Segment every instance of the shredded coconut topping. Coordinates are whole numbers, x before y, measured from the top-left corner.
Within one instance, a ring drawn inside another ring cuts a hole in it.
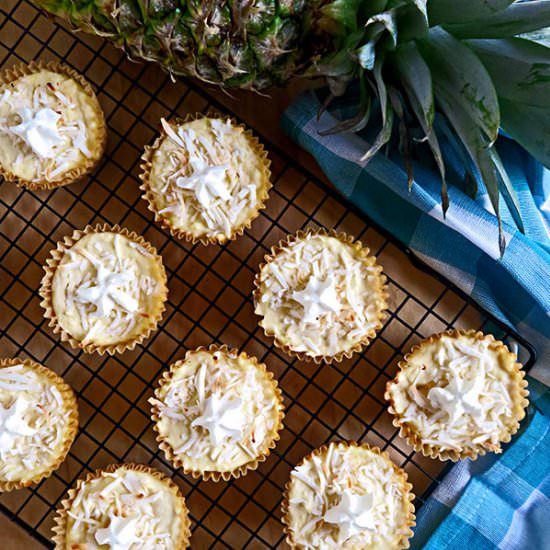
[[[470,336],[451,337],[446,335],[431,344],[425,344],[409,358],[407,366],[400,374],[397,384],[392,383],[389,390],[396,412],[404,423],[410,425],[421,438],[423,443],[438,446],[444,449],[457,450],[476,447],[482,445],[495,452],[500,449],[499,440],[503,429],[513,416],[513,404],[510,392],[512,385],[509,371],[502,368],[499,353],[493,350],[489,339],[480,340]]]
[[[71,78],[44,70],[43,77],[37,74],[22,77],[0,93],[0,135],[10,140],[2,142],[2,159],[9,169],[29,181],[54,181],[72,168],[84,159],[93,157],[87,143],[92,139],[83,114],[79,113],[77,94],[81,99],[85,95]]]
[[[67,329],[74,337],[81,337],[83,343],[97,342],[99,338],[108,338],[113,342],[123,341],[138,333],[144,321],[148,320],[150,306],[161,293],[163,288],[157,277],[160,272],[159,261],[140,245],[117,233],[94,233],[84,237],[68,250],[55,275],[59,284],[54,286],[54,292],[58,289],[62,294],[53,302],[61,311],[56,310],[61,325],[68,318],[78,321],[72,330]]]
[[[174,370],[172,378],[156,392],[156,398],[149,400],[158,411],[158,431],[171,446],[175,455],[186,465],[202,470],[229,471],[256,458],[265,451],[273,438],[277,423],[279,403],[272,383],[260,369],[250,359],[220,350],[214,352],[199,350],[189,355],[184,362]]]
[[[151,188],[159,207],[157,213],[170,220],[171,225],[185,230],[198,237],[229,238],[237,228],[250,219],[256,210],[260,188],[267,187],[265,171],[262,161],[255,152],[242,128],[234,126],[230,120],[204,118],[174,126],[162,119],[162,125],[167,137],[154,155],[151,182]]]
[[[377,324],[384,303],[381,297],[382,285],[379,268],[359,254],[353,247],[335,237],[311,234],[288,245],[263,267],[260,276],[260,298],[256,304],[255,312],[263,317],[261,324],[266,330],[273,331],[277,339],[295,351],[302,352],[312,356],[333,355],[352,348],[366,337]]]
[[[57,457],[63,442],[68,422],[61,395],[56,387],[23,364],[0,368],[0,479],[9,481],[30,479],[39,471],[46,470]]]
[[[174,548],[181,525],[181,520],[176,510],[175,496],[164,485],[148,473],[128,470],[121,468],[112,473],[103,473],[101,477],[84,482],[79,489],[68,511],[67,547],[76,544],[83,545],[90,550],[106,546],[112,550],[170,550]]]
[[[408,532],[408,507],[407,490],[388,459],[368,449],[332,443],[325,452],[311,457],[292,471],[289,495],[289,518],[293,544],[308,550],[313,550],[381,548],[390,549]]]

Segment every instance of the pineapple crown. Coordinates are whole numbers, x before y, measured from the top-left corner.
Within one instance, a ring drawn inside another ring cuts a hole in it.
[[[465,168],[465,188],[475,195],[478,180],[483,182],[499,219],[501,251],[505,247],[499,212],[499,199],[503,197],[519,229],[523,229],[517,196],[494,145],[501,128],[550,168],[550,49],[544,42],[550,38],[550,0],[259,0],[33,0],[46,9],[68,20],[77,28],[107,37],[126,50],[129,56],[159,63],[173,74],[191,76],[228,88],[260,89],[289,80],[293,75],[326,76],[333,97],[343,94],[349,82],[359,81],[360,97],[358,114],[335,127],[332,131],[360,132],[380,109],[380,131],[362,160],[367,163],[390,139],[396,126],[399,130],[399,146],[403,153],[410,186],[413,180],[411,154],[414,142],[427,142],[441,176],[443,212],[449,207],[444,161],[439,144],[442,137],[452,144]]]
[[[332,33],[335,41],[333,51],[316,60],[307,73],[326,75],[331,93],[323,108],[336,96],[343,94],[350,81],[359,79],[360,105],[356,116],[340,123],[325,133],[358,132],[366,126],[371,116],[373,100],[378,102],[381,114],[381,129],[361,160],[366,163],[390,140],[394,126],[399,126],[399,144],[411,187],[413,176],[410,154],[415,127],[420,129],[433,154],[442,182],[441,195],[444,214],[449,206],[444,161],[438,141],[442,135],[454,145],[464,160],[466,187],[475,197],[477,180],[482,179],[499,221],[501,254],[504,250],[505,243],[499,211],[499,197],[503,197],[519,229],[523,230],[518,198],[494,145],[501,127],[545,165],[550,167],[550,49],[543,42],[550,23],[550,1],[517,2],[506,0],[335,0],[320,7],[319,27]]]

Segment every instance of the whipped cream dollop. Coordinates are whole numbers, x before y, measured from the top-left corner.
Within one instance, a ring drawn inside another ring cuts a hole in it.
[[[394,548],[399,540],[408,533],[410,523],[408,489],[403,480],[396,472],[389,459],[367,448],[351,446],[344,443],[331,443],[325,451],[312,455],[292,471],[288,495],[288,513],[286,519],[291,531],[292,544],[307,550],[322,549]]]
[[[379,324],[385,304],[381,271],[372,257],[368,257],[352,245],[333,236],[309,234],[286,245],[262,267],[259,278],[259,293],[255,305],[255,312],[262,317],[261,326],[294,351],[303,352],[311,356],[332,356],[352,349],[366,338]]]
[[[16,112],[22,121],[18,125],[8,127],[9,132],[19,137],[31,148],[34,153],[43,158],[53,158],[55,155],[55,147],[64,142],[57,124],[62,116],[49,108],[43,108],[33,112],[29,107],[25,107]]]
[[[206,236],[221,239],[230,237],[237,227],[248,221],[256,209],[259,194],[266,195],[269,184],[265,166],[241,127],[234,126],[230,120],[204,118],[176,125],[161,119],[162,126],[167,137],[154,154],[151,177],[151,190],[156,195],[159,215],[169,218],[172,226],[183,229],[199,237]]]
[[[81,483],[68,511],[68,518],[66,538],[67,547],[82,545],[87,548],[97,548],[104,545],[111,550],[134,550],[141,549],[172,550],[177,539],[177,534],[181,527],[181,516],[176,510],[175,497],[168,487],[149,473],[129,470],[122,467],[114,472],[104,472],[98,477]]]
[[[445,449],[461,449],[473,447],[481,444],[492,450],[498,450],[501,431],[513,417],[513,403],[510,391],[511,383],[510,372],[501,367],[501,357],[489,338],[481,339],[469,335],[455,336],[444,335],[434,342],[425,344],[409,356],[405,369],[399,373],[398,382],[390,384],[389,392],[394,402],[394,407],[403,422],[411,425],[422,439],[423,443],[435,445]]]
[[[171,367],[172,377],[157,390],[150,401],[158,418],[157,427],[162,438],[170,444],[174,453],[187,467],[192,466],[200,470],[231,470],[259,456],[273,438],[279,418],[280,403],[273,384],[264,371],[246,356],[223,350],[197,350],[188,354],[184,361]]]
[[[223,396],[221,392],[217,392],[204,399],[201,412],[191,423],[192,427],[200,426],[207,431],[211,439],[211,443],[214,447],[219,445],[226,439],[237,442],[242,440],[244,428],[246,427],[247,419],[243,409],[243,399],[232,396]]]
[[[348,539],[366,531],[376,531],[371,509],[373,504],[373,498],[371,494],[361,495],[352,493],[351,490],[345,490],[339,503],[329,508],[324,516],[324,522],[338,526],[338,544],[340,545],[346,542]]]
[[[98,544],[108,546],[110,550],[129,550],[133,544],[141,542],[141,538],[137,536],[139,522],[140,518],[136,516],[132,517],[124,517],[116,516],[111,512],[108,514],[109,522],[107,527],[96,530],[94,537]]]
[[[46,468],[59,451],[68,421],[64,408],[63,398],[55,386],[42,378],[29,367],[20,364],[0,368],[0,479],[8,480],[32,478],[38,471]]]
[[[343,306],[340,298],[336,289],[336,282],[332,273],[325,275],[325,280],[320,280],[315,274],[311,274],[304,289],[299,291],[292,291],[291,298],[302,306],[304,311],[304,315],[302,319],[304,323],[311,323],[318,324],[322,315],[329,313],[339,313]]]

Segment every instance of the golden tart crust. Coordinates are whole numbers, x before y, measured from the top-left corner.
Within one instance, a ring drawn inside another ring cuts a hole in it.
[[[164,312],[167,296],[166,275],[162,260],[153,246],[136,234],[118,226],[99,225],[78,230],[58,244],[47,261],[46,272],[39,291],[43,299],[42,303],[54,332],[60,332],[62,340],[87,352],[108,353],[112,354],[134,348],[136,344],[144,340],[156,327]]]
[[[183,468],[185,473],[215,481],[239,477],[265,460],[278,441],[284,415],[281,392],[271,372],[267,371],[265,365],[243,352],[213,345],[208,348],[200,348],[188,351],[184,359],[173,364],[160,380],[154,396],[150,401],[153,407],[152,414],[160,447],[175,466]]]
[[[271,250],[260,267],[255,279],[254,301],[256,314],[262,317],[260,324],[268,336],[273,336],[276,345],[289,354],[304,360],[312,360],[316,363],[338,361],[353,354],[369,343],[383,325],[387,306],[386,279],[374,256],[369,255],[369,249],[345,234],[322,230],[315,231],[309,230],[289,237]]]
[[[48,368],[27,359],[0,359],[0,491],[8,491],[31,485],[52,474],[63,462],[76,436],[78,429],[78,412],[76,398],[71,388],[56,374]]]
[[[183,550],[189,546],[190,522],[185,500],[175,483],[159,471],[144,465],[127,463],[112,465],[102,470],[98,470],[77,481],[76,487],[69,490],[54,519],[55,523],[53,540],[56,550],[83,548],[94,550],[102,548],[130,548],[137,544],[141,548],[154,548],[158,550]]]
[[[303,459],[294,469],[286,486],[282,508],[284,526],[290,548],[306,550],[321,549],[365,550],[369,549],[388,550],[408,548],[415,522],[412,487],[407,481],[407,474],[392,462],[387,454],[366,444],[359,445],[354,442],[333,442],[314,451]]]
[[[245,127],[226,117],[211,117],[199,114],[168,122],[162,119],[162,134],[151,147],[146,147],[142,160],[142,190],[156,221],[170,230],[174,236],[194,242],[209,244],[223,243],[242,234],[263,208],[271,187],[269,163],[266,151],[255,136]]]
[[[390,403],[389,412],[394,415],[393,424],[400,429],[400,433],[415,450],[433,458],[456,460],[463,458],[474,459],[488,451],[501,452],[501,443],[508,442],[519,427],[519,422],[523,419],[528,402],[527,382],[515,355],[501,342],[480,332],[455,330],[434,335],[414,347],[399,364],[400,369],[394,380],[388,383],[385,397]]]
[[[48,189],[75,182],[93,170],[102,158],[106,146],[107,134],[103,111],[89,83],[77,72],[62,64],[34,62],[29,65],[17,65],[0,72],[0,172],[8,181],[12,181],[31,189]]]

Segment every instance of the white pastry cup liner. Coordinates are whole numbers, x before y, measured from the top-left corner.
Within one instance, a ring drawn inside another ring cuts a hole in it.
[[[271,175],[269,156],[263,145],[255,135],[244,125],[237,122],[233,117],[216,114],[209,114],[197,113],[195,114],[188,114],[183,118],[174,118],[167,122],[176,126],[204,118],[229,120],[235,128],[242,128],[249,143],[255,154],[262,160],[264,184],[257,190],[257,201],[255,210],[247,220],[242,224],[233,228],[233,232],[229,237],[223,236],[196,235],[186,229],[174,226],[166,217],[159,213],[154,192],[150,181],[154,154],[159,148],[165,139],[169,139],[163,129],[151,146],[146,145],[141,158],[142,162],[140,166],[141,170],[140,177],[142,181],[140,188],[143,193],[142,198],[147,201],[148,208],[154,215],[155,222],[169,231],[175,237],[195,244],[199,242],[204,245],[215,244],[221,244],[239,237],[248,229],[264,208],[272,185],[270,181]]]
[[[160,378],[154,394],[155,398],[160,400],[159,390],[165,385],[169,384],[176,370],[195,354],[202,352],[214,353],[219,352],[234,358],[241,358],[253,364],[264,376],[264,383],[270,385],[277,400],[277,416],[274,420],[274,426],[271,431],[271,436],[267,439],[264,447],[259,455],[253,459],[232,470],[227,471],[201,470],[186,465],[184,457],[175,453],[173,448],[159,431],[158,426],[160,410],[156,405],[152,406],[152,419],[154,423],[153,429],[157,432],[157,440],[159,447],[164,453],[167,459],[177,468],[182,468],[185,475],[190,475],[194,478],[200,478],[217,482],[221,480],[226,481],[243,476],[250,471],[257,469],[260,463],[265,461],[280,438],[280,432],[283,428],[284,410],[282,393],[272,372],[267,370],[266,365],[258,361],[256,357],[250,356],[244,352],[239,352],[235,349],[231,349],[226,346],[211,345],[207,348],[203,346],[193,350],[188,350],[183,360],[179,360],[172,364],[168,370],[164,371]]]
[[[44,179],[37,181],[28,181],[20,178],[0,165],[0,175],[7,181],[15,183],[30,190],[52,189],[77,182],[89,174],[98,166],[104,155],[107,143],[107,128],[104,114],[91,85],[81,74],[64,64],[55,62],[34,61],[29,64],[17,64],[0,72],[0,88],[25,76],[38,73],[45,70],[63,75],[76,81],[82,89],[94,103],[98,126],[97,131],[98,139],[93,142],[92,154],[90,158],[84,158],[79,165],[61,174],[58,179],[52,181]]]
[[[525,410],[529,403],[527,398],[529,394],[526,388],[528,384],[524,378],[525,374],[515,354],[510,351],[503,342],[496,340],[493,335],[474,330],[449,330],[431,336],[413,347],[398,364],[399,371],[393,380],[388,382],[384,396],[388,404],[388,412],[394,416],[392,422],[395,427],[399,429],[399,434],[417,452],[421,452],[424,456],[443,461],[448,460],[455,462],[459,460],[468,458],[474,460],[488,452],[501,453],[502,449],[500,443],[507,443],[518,430],[521,421],[525,416]],[[514,398],[512,416],[505,426],[503,423],[502,429],[499,435],[499,444],[496,446],[480,444],[474,447],[455,449],[450,449],[431,444],[424,443],[421,437],[410,423],[404,422],[401,416],[397,413],[391,391],[393,387],[398,385],[402,374],[409,366],[409,359],[425,346],[436,343],[444,337],[460,338],[465,337],[471,337],[480,341],[485,340],[489,342],[490,347],[495,353],[502,354],[507,358],[506,363],[509,367],[508,371],[515,386],[516,391],[510,393]]]
[[[182,524],[178,538],[173,547],[175,549],[184,549],[189,547],[189,542],[191,534],[191,523],[185,499],[177,485],[168,477],[159,471],[146,465],[131,463],[126,463],[122,464],[112,464],[105,468],[96,470],[77,480],[75,487],[68,490],[66,498],[62,500],[54,518],[54,525],[51,530],[55,533],[52,537],[56,550],[66,550],[67,516],[74,500],[78,493],[81,489],[83,484],[95,479],[101,478],[105,473],[114,473],[120,469],[148,474],[158,480],[167,488],[168,488],[176,500],[180,509],[179,514]]]
[[[358,443],[354,441],[340,441],[338,442],[332,442],[314,450],[303,458],[295,467],[295,469],[310,461],[315,457],[321,457],[327,453],[330,447],[346,449],[352,447],[362,448],[370,451],[384,458],[388,464],[392,467],[402,489],[406,497],[406,523],[402,526],[403,530],[403,534],[392,548],[396,550],[407,549],[410,545],[409,540],[413,535],[412,528],[416,525],[415,520],[415,508],[412,502],[416,496],[412,493],[413,485],[407,481],[408,477],[406,472],[392,461],[387,452],[383,452],[377,447],[371,446],[366,443]],[[286,541],[291,549],[302,549],[303,547],[295,542],[295,535],[291,527],[292,506],[289,501],[292,484],[292,478],[285,485],[281,507],[282,515],[281,520],[284,526],[284,532],[286,536]]]
[[[42,377],[46,377],[51,385],[56,387],[62,398],[64,411],[68,420],[63,439],[63,443],[61,448],[57,455],[51,459],[50,464],[44,469],[34,475],[31,479],[23,481],[13,480],[0,480],[0,492],[7,492],[29,486],[37,483],[43,479],[49,477],[54,471],[58,469],[65,459],[74,441],[78,431],[79,425],[79,419],[77,401],[75,394],[71,387],[58,375],[50,369],[36,362],[26,359],[11,358],[9,359],[0,359],[0,369],[7,367],[21,364],[33,370]]]
[[[45,311],[44,316],[48,321],[48,326],[53,329],[54,334],[60,334],[61,341],[68,342],[73,348],[80,349],[87,353],[97,352],[102,356],[105,352],[111,355],[134,349],[136,345],[141,343],[150,336],[157,327],[165,311],[165,304],[168,296],[167,279],[161,257],[153,246],[141,236],[117,225],[99,224],[94,226],[88,225],[82,230],[76,230],[69,236],[65,236],[63,241],[59,241],[56,248],[52,250],[44,268],[45,274],[41,282],[39,293],[42,299],[41,304]],[[142,332],[127,340],[109,345],[103,345],[92,343],[84,343],[76,339],[61,326],[53,307],[52,296],[52,283],[56,271],[67,251],[86,235],[105,232],[117,233],[142,246],[162,267],[163,279],[157,282],[162,285],[162,291],[158,299],[162,306],[158,311],[157,315],[149,317],[149,322],[145,324]]]
[[[273,338],[276,346],[290,356],[306,362],[313,362],[317,364],[325,363],[329,364],[341,362],[344,358],[348,359],[363,349],[371,342],[382,327],[387,316],[388,298],[386,283],[386,276],[382,273],[382,268],[377,262],[375,257],[370,254],[370,249],[364,246],[352,236],[332,230],[321,229],[313,230],[299,230],[295,235],[289,235],[272,248],[269,254],[265,255],[264,262],[259,267],[254,279],[254,287],[253,296],[255,309],[261,299],[262,293],[262,270],[281,253],[293,244],[309,236],[333,237],[350,246],[356,251],[367,265],[376,269],[376,275],[378,279],[378,292],[371,298],[376,302],[378,315],[374,326],[358,341],[350,348],[339,352],[333,355],[316,355],[301,351],[296,351],[285,342],[280,340],[272,330],[266,327],[263,318],[259,323],[267,337]]]

